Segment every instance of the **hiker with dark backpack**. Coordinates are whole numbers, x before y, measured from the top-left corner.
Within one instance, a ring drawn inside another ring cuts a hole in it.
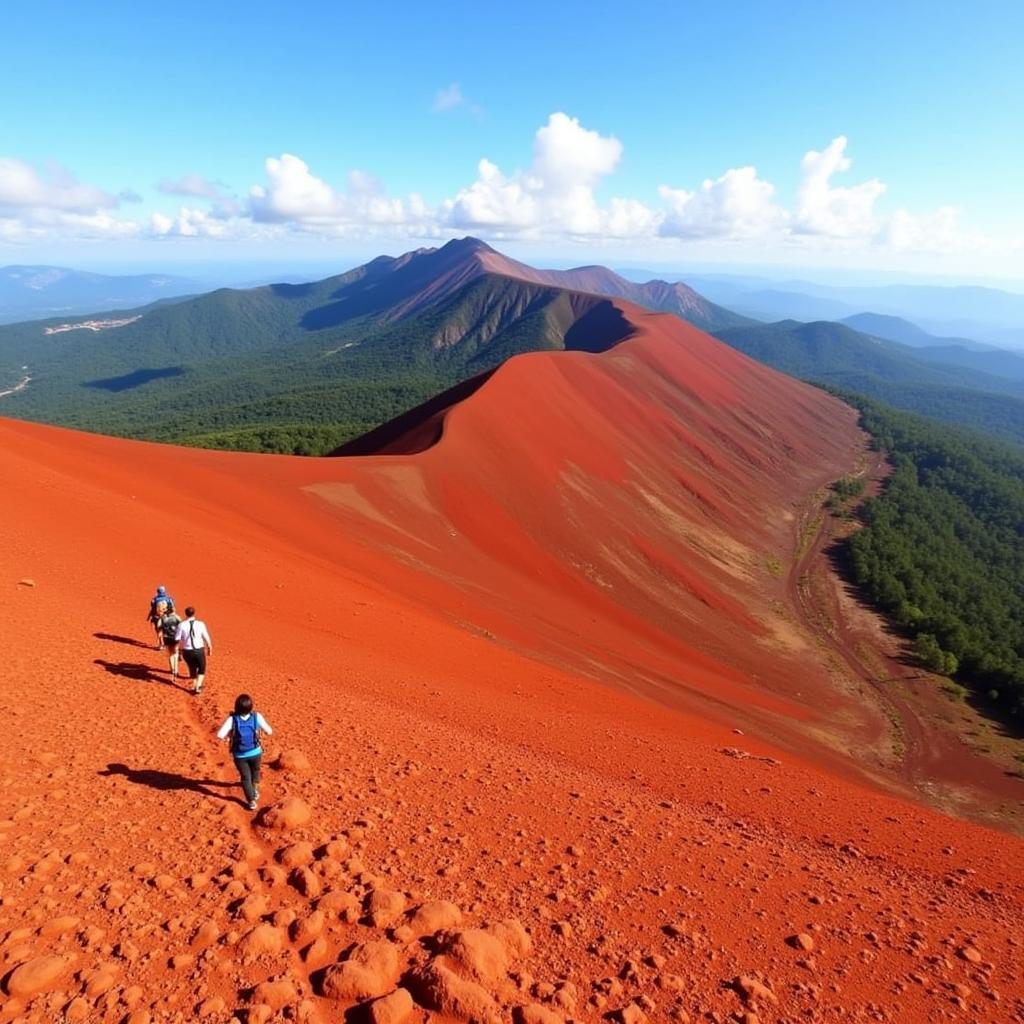
[[[155,624],[162,639],[162,646],[168,656],[170,676],[174,679],[178,678],[178,671],[180,655],[180,646],[176,638],[177,629],[182,620],[172,608],[164,611]]]
[[[240,779],[249,810],[254,812],[258,805],[261,762],[263,752],[259,740],[260,731],[272,736],[272,729],[260,713],[255,711],[251,696],[243,693],[236,698],[234,712],[228,716],[216,734],[218,739],[230,738],[230,748]]]

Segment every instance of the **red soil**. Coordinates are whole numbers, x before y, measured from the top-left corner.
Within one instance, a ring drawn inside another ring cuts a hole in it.
[[[1024,866],[1019,839],[927,810],[897,794],[874,753],[886,730],[881,714],[837,677],[797,610],[785,571],[806,552],[802,514],[821,485],[849,471],[863,449],[852,409],[744,358],[675,319],[624,306],[637,335],[603,356],[559,353],[515,358],[444,416],[442,441],[418,454],[321,461],[184,450],[0,420],[2,594],[6,679],[0,702],[7,728],[0,761],[0,1020],[341,1020],[345,1008],[404,985],[418,1000],[413,1010],[398,997],[373,1010],[372,1020],[508,1019],[518,1006],[517,1020],[671,1019],[733,1021],[1024,1020],[1020,958]],[[240,807],[231,760],[211,735],[240,690],[248,690],[275,729],[266,760],[285,750],[298,768],[265,771],[263,803],[305,800],[312,817],[251,816]],[[142,617],[156,582],[207,619],[216,643],[204,697],[193,699],[170,680]],[[478,929],[514,917],[519,927]]]

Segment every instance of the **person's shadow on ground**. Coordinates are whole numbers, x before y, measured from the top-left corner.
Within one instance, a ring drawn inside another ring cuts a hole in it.
[[[154,648],[153,644],[146,643],[135,638],[125,637],[120,635],[103,632],[97,632],[92,635],[98,639],[105,640],[122,644],[149,649]]]
[[[240,804],[246,806],[243,800],[214,790],[209,787],[228,788],[235,788],[237,784],[213,779],[192,779],[179,774],[155,769],[133,769],[121,763],[109,763],[106,769],[97,774],[108,777],[118,775],[125,777],[129,782],[162,791],[186,790],[212,798]]]
[[[108,673],[142,682],[154,682],[173,687],[185,691],[190,691],[190,687],[178,684],[173,678],[166,677],[150,667],[143,664],[127,662],[111,662],[104,659],[94,659],[94,663],[102,667]]]

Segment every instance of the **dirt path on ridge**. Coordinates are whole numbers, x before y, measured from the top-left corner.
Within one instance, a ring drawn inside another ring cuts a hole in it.
[[[970,746],[965,736],[978,717],[960,704],[959,727],[950,728],[949,699],[942,692],[943,677],[926,672],[908,660],[903,639],[889,630],[882,618],[859,600],[851,584],[841,577],[830,555],[830,548],[850,533],[850,525],[826,510],[820,492],[803,508],[797,522],[798,554],[786,578],[786,595],[804,629],[819,642],[848,681],[876,702],[886,722],[877,740],[888,773],[924,801],[944,811],[1018,831],[1024,830],[1024,783],[1001,764]],[[868,452],[864,463],[853,475],[866,478],[866,495],[877,494],[890,469],[882,452]]]

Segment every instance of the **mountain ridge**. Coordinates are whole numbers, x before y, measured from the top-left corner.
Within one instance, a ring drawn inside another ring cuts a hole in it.
[[[467,238],[393,257],[383,256],[334,277],[303,284],[273,284],[247,290],[221,289],[182,302],[96,316],[89,331],[55,319],[0,327],[0,386],[5,412],[86,429],[181,442],[312,452],[327,450],[518,352],[561,347],[601,348],[614,343],[626,329],[604,295],[565,289],[547,272],[530,273],[477,239]]]

